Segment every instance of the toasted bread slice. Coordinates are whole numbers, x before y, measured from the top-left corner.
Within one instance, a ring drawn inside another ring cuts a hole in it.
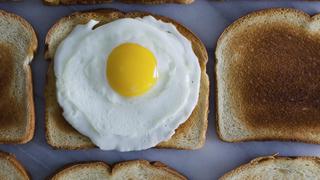
[[[244,179],[249,180],[255,179],[253,180],[282,179],[318,179],[320,176],[320,157],[284,157],[268,156],[264,157],[257,158],[248,163],[241,166],[229,172],[220,178],[220,180],[240,180]]]
[[[187,149],[196,149],[202,147],[205,141],[207,126],[209,83],[208,77],[206,73],[207,53],[205,48],[201,41],[196,36],[183,26],[168,18],[160,16],[153,16],[163,21],[173,23],[181,33],[191,41],[193,46],[194,51],[198,58],[201,68],[201,82],[200,93],[198,103],[189,119],[177,129],[173,137],[169,141],[160,143],[157,147],[164,148]],[[53,71],[53,63],[50,63],[47,78],[47,83],[45,92],[46,102],[46,134],[47,142],[55,148],[72,149],[92,148],[94,145],[88,138],[78,132],[69,125],[62,115],[62,110],[58,104],[56,94],[55,77]],[[89,12],[79,12],[63,18],[58,21],[49,31],[46,38],[46,47],[47,47],[45,55],[49,62],[53,60],[56,49],[59,44],[71,31],[76,25],[87,23],[91,18],[102,22],[102,24],[121,18],[128,17],[142,17],[150,14],[147,13],[138,12],[124,13],[119,11],[108,9],[104,10],[97,10]]]
[[[30,178],[29,174],[27,172],[23,167],[16,159],[14,156],[8,153],[2,152],[0,150],[0,179],[4,179],[23,180],[29,180]]]
[[[113,1],[114,0],[43,0],[44,3],[48,5],[57,5],[64,4],[62,5],[80,4],[90,4],[105,3],[109,3]],[[125,3],[135,3],[154,4],[171,3],[188,4],[189,4],[193,2],[195,0],[118,0]]]
[[[133,160],[135,161],[130,161],[119,163],[112,167],[107,164],[103,162],[91,162],[81,163],[70,165],[62,170],[61,170],[51,177],[51,180],[57,180],[82,179],[98,180],[103,179],[146,179],[161,180],[165,179],[172,180],[186,180],[186,177],[185,177],[179,173],[163,164],[160,162],[153,162],[151,163],[147,161],[143,160]]]
[[[35,122],[34,107],[32,85],[31,69],[29,64],[32,59],[37,46],[37,40],[36,35],[31,25],[25,20],[19,16],[11,13],[0,10],[0,88],[0,100],[0,143],[25,143],[33,139]]]
[[[128,3],[137,3],[152,4],[156,4],[171,3],[186,4],[191,4],[191,3],[195,1],[193,0],[120,0],[121,2]]]
[[[217,119],[218,133],[221,139],[230,142],[234,142],[254,140],[283,140],[300,141],[312,143],[320,143],[320,35],[320,16],[318,15],[312,17],[298,10],[290,9],[269,9],[252,13],[236,21],[225,30],[217,43],[216,54],[217,110]]]
[[[91,4],[104,3],[108,3],[113,1],[111,0],[43,0],[44,4],[49,5],[58,5],[62,4],[63,5],[80,4]]]

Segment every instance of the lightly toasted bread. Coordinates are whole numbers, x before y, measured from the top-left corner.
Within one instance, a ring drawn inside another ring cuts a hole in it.
[[[156,4],[171,3],[186,4],[191,4],[191,3],[195,1],[193,0],[120,0],[121,2],[128,3],[137,3],[152,4]]]
[[[120,18],[129,17],[142,17],[150,14],[149,13],[135,12],[126,13],[111,9],[105,9],[103,10],[97,10],[86,12],[77,12],[61,19],[49,30],[46,39],[46,49],[45,56],[49,61],[50,63],[47,76],[47,83],[45,92],[46,102],[46,138],[48,143],[55,148],[70,149],[75,149],[92,148],[96,146],[85,136],[81,134],[69,125],[62,115],[62,110],[58,104],[56,94],[55,77],[53,71],[53,62],[55,51],[60,43],[71,31],[76,25],[87,23],[91,18],[102,22],[102,23],[107,23]],[[197,149],[202,147],[205,141],[206,135],[207,125],[209,89],[209,81],[206,72],[206,65],[208,58],[206,50],[201,41],[190,31],[183,26],[168,18],[160,16],[154,16],[155,18],[160,19],[165,22],[172,22],[182,34],[192,42],[193,49],[199,60],[201,71],[201,78],[200,91],[198,103],[189,119],[179,127],[169,141],[160,143],[157,147],[162,148],[189,149]]]
[[[113,1],[114,0],[43,0],[44,3],[48,5],[58,5],[62,4],[62,5],[81,4],[92,4],[105,3],[109,3]],[[125,3],[134,3],[153,4],[158,4],[169,3],[188,4],[192,3],[195,0],[118,0]]]
[[[0,125],[0,143],[4,144],[25,143],[31,140],[34,134],[35,120],[31,73],[30,64],[37,47],[37,37],[31,25],[26,20],[19,16],[2,10],[0,10],[0,88]]]
[[[63,169],[59,171],[51,177],[51,180],[57,180],[80,179],[78,178],[94,180],[107,179],[146,179],[161,180],[165,179],[172,180],[186,180],[187,178],[182,175],[174,170],[168,167],[160,162],[150,162],[143,160],[134,160],[132,161],[122,162],[117,164],[112,167],[107,164],[103,162],[89,162],[81,163],[70,165]]]
[[[320,18],[320,14],[312,17],[298,9],[280,9],[269,9],[255,12],[241,18],[228,27],[218,40],[216,51],[216,74],[217,92],[216,96],[217,102],[216,106],[218,133],[222,141],[235,142],[255,140],[284,140],[299,141],[311,143],[320,143]]]
[[[247,164],[242,165],[239,167],[229,172],[220,178],[220,180],[230,180],[228,179],[236,180],[240,180],[245,179],[249,180],[253,179],[256,180],[279,179],[318,179],[320,176],[320,157],[286,157],[268,156],[266,157],[260,157],[253,160]]]
[[[14,156],[8,153],[2,152],[0,150],[0,179],[4,179],[23,180],[29,180],[30,178],[29,174],[27,172],[22,165],[18,162]]]

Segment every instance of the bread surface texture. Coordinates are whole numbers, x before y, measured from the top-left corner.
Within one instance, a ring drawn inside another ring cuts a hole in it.
[[[195,1],[193,0],[120,0],[121,2],[128,3],[137,3],[152,4],[156,4],[171,3],[186,4],[191,4],[191,3]]]
[[[31,25],[23,18],[15,14],[0,10],[0,88],[0,125],[0,143],[10,144],[25,143],[31,140],[34,134],[35,119],[32,86],[32,81],[30,64],[37,47],[37,40],[36,35]]]
[[[94,4],[105,3],[109,3],[113,1],[111,0],[43,0],[44,3],[48,5],[62,5],[81,4]],[[192,3],[195,0],[118,0],[118,1],[126,3],[134,3],[153,4],[158,4],[169,3],[188,4]]]
[[[50,62],[47,78],[47,83],[45,92],[46,102],[46,137],[49,144],[55,148],[70,149],[79,149],[95,147],[93,143],[86,137],[78,132],[69,125],[62,115],[62,110],[58,104],[56,94],[55,77],[53,71],[53,63],[55,51],[60,42],[67,36],[76,25],[87,23],[91,18],[102,22],[101,24],[107,23],[121,18],[130,17],[141,17],[151,14],[140,12],[134,12],[124,13],[116,10],[108,9],[103,10],[96,10],[88,12],[78,12],[59,20],[49,31],[46,38],[46,44],[47,48],[45,56]],[[192,42],[193,48],[195,53],[198,57],[201,69],[201,74],[200,91],[198,103],[189,119],[178,128],[170,140],[161,143],[156,147],[163,148],[188,149],[197,149],[202,147],[205,141],[206,136],[208,108],[209,88],[209,81],[206,73],[207,53],[205,47],[195,35],[187,29],[173,20],[160,16],[153,16],[163,21],[173,23],[182,34]]]
[[[240,180],[244,179],[249,180],[265,180],[272,179],[281,180],[304,179],[319,179],[320,175],[320,159],[317,157],[285,157],[270,156],[264,157],[257,158],[248,163],[241,166],[229,172],[220,178],[220,180]]]
[[[320,143],[320,35],[320,16],[318,15],[312,17],[299,10],[291,9],[268,9],[252,13],[239,19],[227,28],[220,37],[217,44],[216,53],[216,109],[218,133],[221,139],[230,142],[234,142],[254,140],[283,140],[300,141],[312,143]]]
[[[7,180],[29,180],[30,178],[27,172],[22,165],[18,162],[14,156],[8,153],[2,152],[0,150],[0,179]]]
[[[130,179],[135,180],[149,179],[156,180],[186,180],[186,177],[185,177],[179,173],[163,164],[160,162],[150,162],[143,160],[134,160],[132,161],[123,162],[117,164],[112,167],[107,164],[103,162],[90,162],[82,163],[71,165],[61,170],[51,177],[51,180],[59,180],[80,179],[101,180],[99,179],[122,180]]]

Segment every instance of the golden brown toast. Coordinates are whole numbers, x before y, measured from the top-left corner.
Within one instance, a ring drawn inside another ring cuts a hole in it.
[[[107,164],[103,162],[86,162],[69,165],[56,173],[49,179],[53,180],[76,179],[82,178],[87,179],[93,180],[108,179],[146,179],[161,180],[165,179],[176,180],[186,180],[187,178],[182,175],[174,170],[168,167],[164,164],[160,162],[150,162],[143,160],[134,160],[132,161],[123,162],[116,164],[112,167]]]
[[[288,157],[268,156],[265,157],[261,157],[254,159],[248,163],[240,166],[237,168],[227,173],[219,179],[222,180],[237,180],[248,179],[248,180],[252,179],[256,180],[279,179],[318,179],[320,175],[320,157]]]
[[[55,77],[53,71],[53,63],[50,62],[54,59],[55,51],[60,42],[67,36],[76,25],[87,23],[91,18],[102,22],[101,24],[107,23],[120,18],[129,17],[142,17],[150,13],[134,12],[126,13],[111,9],[106,9],[104,10],[98,10],[87,12],[78,12],[59,20],[49,31],[46,38],[46,45],[47,47],[45,55],[50,63],[47,78],[47,83],[45,92],[46,102],[46,137],[49,144],[55,148],[72,149],[90,148],[94,147],[91,141],[86,137],[79,133],[69,125],[62,115],[62,110],[58,104],[56,94]],[[160,16],[153,16],[163,21],[173,23],[182,34],[192,42],[194,51],[198,58],[201,68],[201,82],[200,93],[198,103],[189,119],[177,129],[173,137],[169,141],[160,143],[157,147],[162,148],[189,149],[197,149],[202,147],[205,141],[207,126],[209,87],[209,81],[206,73],[207,53],[205,48],[201,41],[190,31],[176,22],[168,18]]]
[[[81,4],[92,4],[105,3],[109,3],[113,1],[114,0],[43,0],[44,3],[48,5],[58,5],[62,4],[62,5]],[[125,3],[135,3],[154,4],[158,4],[169,3],[188,4],[192,3],[195,0],[118,0]]]
[[[15,157],[15,156],[8,153],[2,152],[0,150],[0,179],[7,180],[5,179],[22,180],[29,180],[30,178],[29,174],[28,173],[24,168],[18,161]]]
[[[320,44],[320,15],[311,17],[303,12],[292,9],[269,9],[252,13],[239,19],[226,29],[218,41],[216,52],[217,64],[216,63],[217,97],[218,101],[217,105],[218,131],[220,137],[225,141],[234,142],[252,140],[290,140],[316,143],[320,143]]]
[[[0,143],[25,143],[31,140],[34,134],[35,119],[32,86],[31,70],[29,64],[32,59],[37,46],[37,40],[36,35],[31,25],[25,20],[19,16],[11,13],[0,10],[0,88]]]

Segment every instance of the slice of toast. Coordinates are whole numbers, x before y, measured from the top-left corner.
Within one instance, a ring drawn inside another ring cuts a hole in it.
[[[4,179],[21,180],[27,180],[31,179],[29,175],[22,165],[18,162],[14,156],[8,153],[2,152],[0,150],[0,179],[6,180]]]
[[[120,0],[121,2],[128,3],[137,3],[152,4],[156,4],[171,3],[186,4],[191,4],[191,3],[195,1],[193,0]]]
[[[112,2],[112,0],[43,0],[44,4],[49,5],[62,5],[60,4],[64,5],[79,4],[90,4],[107,3]]]
[[[91,162],[81,163],[70,165],[63,169],[59,171],[51,177],[51,180],[57,180],[82,179],[98,180],[103,179],[144,179],[161,180],[165,179],[172,180],[184,180],[188,179],[179,173],[160,162],[150,162],[143,160],[132,160],[134,161],[129,161],[116,164],[112,167],[107,164],[103,162]]]
[[[218,133],[222,140],[230,142],[257,140],[280,140],[301,141],[311,143],[320,143],[320,35],[320,15],[311,17],[303,12],[295,9],[268,9],[252,13],[236,21],[225,30],[218,41],[216,51],[216,76],[217,92],[216,96],[217,102],[216,106]]]
[[[47,5],[62,5],[81,4],[92,4],[105,3],[109,3],[113,1],[114,0],[43,0],[43,2]],[[169,3],[188,4],[192,3],[195,0],[118,0],[125,3],[135,3],[154,4],[158,4]]]
[[[249,180],[258,180],[281,179],[319,179],[320,175],[320,157],[284,157],[269,156],[257,158],[248,163],[241,166],[229,172],[220,178],[220,180],[240,180],[244,179]]]
[[[30,64],[37,46],[37,40],[36,35],[31,25],[24,19],[17,15],[1,10],[0,11],[0,88],[0,125],[0,143],[10,144],[15,143],[25,143],[33,139],[35,122],[34,108],[31,73]]]
[[[87,23],[91,18],[103,22],[99,24],[102,24],[110,22],[120,18],[129,17],[134,18],[149,15],[148,13],[136,12],[125,13],[111,9],[105,9],[86,12],[78,12],[59,20],[49,31],[46,38],[46,50],[45,55],[50,63],[47,76],[47,83],[45,92],[46,102],[46,138],[48,143],[55,148],[70,149],[76,149],[91,148],[95,146],[88,138],[78,132],[69,125],[62,115],[62,110],[58,104],[56,94],[55,77],[53,71],[53,63],[51,63],[58,45],[71,31],[76,25]],[[154,16],[155,18],[160,19],[165,22],[172,22],[182,34],[192,42],[193,48],[195,53],[198,57],[201,69],[201,78],[200,93],[198,103],[189,119],[184,124],[180,125],[173,136],[169,141],[160,143],[157,147],[162,148],[189,149],[197,149],[202,147],[205,141],[206,136],[207,124],[209,88],[209,81],[206,72],[206,65],[208,57],[205,47],[202,43],[193,33],[183,26],[168,18],[160,16]]]

